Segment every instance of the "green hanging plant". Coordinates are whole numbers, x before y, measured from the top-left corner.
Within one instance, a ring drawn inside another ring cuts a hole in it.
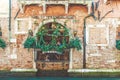
[[[46,45],[42,45],[41,48],[42,51],[49,51],[53,48],[48,44]]]
[[[60,34],[59,29],[58,27],[53,33],[52,35],[57,36],[61,35]]]
[[[64,36],[68,36],[69,32],[69,31],[66,27],[64,28],[65,30],[63,34]]]
[[[67,44],[65,38],[63,38],[62,43],[60,43],[56,45],[55,50],[61,53],[66,49],[67,49]]]
[[[51,50],[55,50],[57,44],[56,37],[54,36],[52,36],[52,39],[50,43],[51,49]]]
[[[120,40],[116,40],[116,47],[119,51],[120,49]]]
[[[45,32],[46,31],[40,31],[42,32],[38,32],[37,35],[38,37],[39,35],[39,38],[37,42],[36,48],[41,49],[43,51],[47,51],[51,50],[51,46],[49,44],[45,44],[47,43],[45,42],[43,36],[44,38]]]
[[[79,38],[77,37],[75,38],[70,40],[69,47],[70,48],[76,48],[78,50],[82,49],[81,44],[81,42]]]
[[[64,46],[62,45],[58,45],[60,46],[56,46],[55,49],[58,53],[59,51],[59,54],[63,52],[64,50]]]
[[[54,27],[45,25],[42,25],[40,29],[38,31],[35,37],[36,37],[36,39],[32,36],[31,35],[29,36],[28,37],[25,42],[24,45],[25,48],[34,48],[41,49],[41,51],[56,51],[60,53],[58,54],[61,54],[66,50],[64,49],[77,48],[77,50],[80,50],[81,48],[81,43],[79,39],[80,38],[75,37],[77,38],[71,39],[68,43],[66,40],[66,36],[69,36],[69,29],[66,28],[66,25],[64,25],[64,26],[56,22],[56,23],[54,22],[55,27],[54,25]],[[46,41],[45,36],[51,36],[51,40],[49,37],[50,40]],[[59,39],[60,38],[62,39]]]
[[[0,47],[4,49],[6,46],[6,45],[5,41],[1,38],[0,39]]]
[[[59,44],[61,45],[57,45],[55,48],[55,50],[61,53],[66,49],[66,46],[63,44]]]
[[[37,42],[37,47],[35,48],[41,48],[43,44],[44,46],[45,44],[45,42],[43,38],[44,34],[42,33],[40,33],[39,37],[40,35],[40,37]]]
[[[36,46],[36,39],[34,37],[30,36],[29,36],[24,43],[24,48],[35,48]]]

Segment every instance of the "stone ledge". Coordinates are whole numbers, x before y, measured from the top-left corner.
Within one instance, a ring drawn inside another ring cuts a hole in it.
[[[68,72],[120,72],[120,69],[69,69]]]
[[[37,72],[37,69],[26,69],[15,68],[10,70],[12,71],[10,72]]]

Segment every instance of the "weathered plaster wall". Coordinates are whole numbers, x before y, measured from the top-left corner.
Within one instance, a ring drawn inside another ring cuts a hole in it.
[[[119,12],[120,5],[119,7],[120,2],[119,1],[115,2],[117,1],[112,1],[112,3],[106,6],[105,4],[102,4],[102,2],[100,2],[101,4],[99,8],[99,9],[102,13],[101,12],[101,17],[105,15],[107,12],[108,11],[112,10],[113,7],[113,12],[107,15],[101,22],[93,20],[92,18],[89,18],[87,21],[88,24],[93,24],[95,26],[98,24],[104,24],[108,26],[109,28],[109,44],[106,46],[95,46],[87,45],[87,50],[86,50],[87,52],[86,57],[87,55],[87,60],[86,65],[87,63],[87,68],[90,68],[95,69],[93,68],[99,69],[103,68],[104,69],[120,69],[120,59],[118,58],[119,56],[119,50],[117,50],[115,46],[116,44],[116,38],[117,40],[116,35],[117,35],[116,30],[117,30],[116,28],[118,27],[118,23],[117,23],[119,20],[120,15],[118,14]],[[95,36],[97,32],[95,32],[91,35],[94,36]],[[104,36],[107,34],[104,34],[100,36]],[[98,15],[96,14],[95,14],[96,16]],[[100,37],[99,35],[98,37]]]
[[[9,29],[9,20],[7,16],[5,17],[1,17],[0,20],[1,27],[2,31],[2,35],[1,38],[4,39],[7,45],[8,46],[4,49],[1,49],[0,47],[0,70],[10,70],[16,68],[33,68],[33,51],[32,49],[28,51],[28,50],[23,48],[23,38],[25,38],[25,35],[16,35],[15,32],[15,27],[14,29],[15,24],[13,23],[15,23],[15,19],[14,18],[18,10],[18,8],[17,1],[15,0],[12,3],[12,8],[11,6],[12,11],[11,22],[11,36],[9,32],[9,31],[8,27]]]
[[[107,24],[109,27],[109,44],[106,46],[96,46],[88,45],[87,47],[87,51],[86,49],[87,53],[87,68],[99,68],[97,69],[102,68],[104,68],[109,69],[107,68],[112,68],[117,69],[115,68],[120,68],[118,65],[120,65],[120,63],[118,63],[119,61],[119,59],[115,57],[119,56],[118,51],[115,46],[116,40],[116,28],[117,24],[115,27],[115,25],[111,23],[111,19],[109,19]],[[92,36],[94,36],[97,34],[92,34]],[[107,34],[104,34],[101,36],[105,36]]]
[[[15,68],[32,68],[33,66],[33,50],[28,51],[28,50],[23,48],[23,45],[22,40],[24,37],[24,35],[18,36],[18,35],[16,36],[17,40],[17,42],[15,41],[13,42],[9,42],[9,40],[11,41],[11,39],[9,39],[8,22],[8,19],[2,18],[1,17],[1,21],[2,25],[1,24],[2,31],[2,35],[1,39],[2,37],[5,41],[7,45],[8,46],[4,49],[0,49],[0,65],[1,63],[0,68],[0,70],[3,70]],[[20,38],[17,38],[18,37]]]

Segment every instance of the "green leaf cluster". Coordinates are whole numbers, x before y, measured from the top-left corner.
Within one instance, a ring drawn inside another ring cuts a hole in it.
[[[39,29],[37,34],[36,35],[36,40],[33,36],[29,36],[26,40],[24,44],[24,47],[27,48],[34,48],[41,49],[41,51],[56,51],[60,52],[59,54],[63,52],[65,49],[76,48],[78,49],[76,50],[80,50],[81,48],[81,43],[79,39],[80,38],[74,38],[69,40],[71,41],[67,42],[65,38],[67,37],[65,36],[69,36],[69,30],[65,27],[67,26],[64,26],[58,23],[55,24],[56,26],[57,27],[52,29],[52,28],[45,27],[45,25],[42,25],[40,29]],[[50,36],[51,38],[51,40],[50,41],[46,41],[45,38],[45,36]],[[60,42],[58,38],[59,37],[60,37],[61,36]]]
[[[24,43],[24,48],[35,48],[36,46],[36,39],[34,37],[30,36],[29,36]]]
[[[71,39],[69,45],[70,48],[76,48],[78,50],[82,49],[81,44],[81,42],[79,38],[78,37],[74,37],[76,38]]]
[[[119,51],[120,49],[120,40],[116,40],[116,47]]]
[[[1,38],[0,39],[0,47],[4,49],[6,46],[6,45],[5,41]]]

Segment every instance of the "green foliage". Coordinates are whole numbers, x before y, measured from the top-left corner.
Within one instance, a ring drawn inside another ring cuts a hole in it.
[[[24,47],[27,48],[37,48],[42,50],[40,51],[58,51],[60,55],[65,49],[76,48],[77,48],[77,50],[81,49],[81,43],[79,39],[78,38],[72,39],[71,38],[70,42],[67,42],[65,38],[67,36],[69,36],[69,30],[65,27],[67,26],[64,26],[58,23],[54,23],[55,26],[57,26],[53,28],[51,27],[44,27],[47,25],[42,25],[40,29],[39,29],[37,34],[36,35],[36,39],[33,37],[32,36],[28,37],[24,44]],[[44,40],[45,38],[45,36],[49,36],[51,37],[51,41],[47,42],[49,41]],[[60,42],[58,38],[60,37],[61,36]]]
[[[62,44],[61,45],[57,45],[55,48],[55,50],[62,53],[66,48],[66,46]]]
[[[70,48],[77,48],[77,50],[78,50],[82,49],[81,44],[81,42],[79,38],[77,37],[72,39],[71,38],[69,45]]]
[[[60,35],[59,28],[57,28],[53,33],[52,35],[55,36],[59,36]]]
[[[24,43],[24,48],[35,48],[36,44],[36,41],[34,37],[30,36],[31,37],[28,37]]]
[[[51,50],[51,46],[48,44],[46,45],[41,45],[40,49],[43,51],[50,51]]]
[[[120,40],[116,40],[116,47],[119,51],[120,49]]]
[[[6,46],[6,45],[5,41],[1,38],[0,39],[0,47],[4,49]]]
[[[65,35],[63,36],[67,36],[69,34],[69,30],[65,27],[65,30],[63,34]]]

